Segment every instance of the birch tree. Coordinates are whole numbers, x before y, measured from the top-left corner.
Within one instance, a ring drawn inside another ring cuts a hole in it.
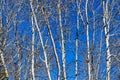
[[[4,56],[3,49],[4,51],[3,47],[5,44],[4,37],[2,36],[3,34],[3,26],[2,28],[3,24],[2,17],[2,12],[3,8],[2,10],[3,6],[2,5],[3,1],[0,1],[1,6],[0,7],[0,47],[1,45],[0,52],[0,58],[2,62],[3,67],[4,65],[5,71],[5,76],[8,77],[8,75],[9,77],[7,68],[6,63],[4,57]]]
[[[31,67],[32,79],[35,80],[35,75],[34,70],[35,72],[34,67],[35,69],[34,64],[35,66],[34,61],[34,51],[35,53],[34,48],[34,44],[35,34],[34,30],[35,32],[34,27],[33,15],[31,16],[32,28],[32,54],[31,52],[32,57],[32,61],[30,62],[32,62]]]
[[[0,38],[0,47],[1,45],[0,54],[1,55],[0,58],[2,62],[3,67],[4,65],[5,72],[5,76],[3,77],[8,77],[8,70],[7,69],[5,60],[3,54],[3,50],[5,50],[1,48],[3,48],[3,41],[4,43],[2,35]],[[1,35],[3,34],[1,33],[2,31],[2,27],[0,27],[0,35]],[[1,79],[3,79],[2,77]],[[3,71],[4,71],[4,70],[3,69]]]
[[[88,18],[88,0],[86,0],[85,6],[86,18],[86,31],[87,43],[87,47],[88,57],[87,55],[88,61],[88,78],[89,80],[93,80],[93,75],[91,71],[92,70],[91,67],[91,56],[90,47],[89,34],[89,27],[88,23],[89,25]]]
[[[53,0],[49,1],[49,0],[18,0],[1,0],[0,8],[0,60],[0,72],[3,68],[4,72],[4,76],[10,79],[27,80],[58,80],[96,80],[103,79],[110,80],[114,79],[119,80],[120,62],[120,47],[119,43],[120,43],[119,37],[120,29],[119,27],[120,23],[120,17],[119,19],[120,12],[119,5],[120,1],[118,0],[60,0],[56,0],[58,1]],[[1,78],[1,71],[0,76]]]
[[[44,16],[45,21],[48,29],[49,33],[52,43],[53,47],[56,60],[58,71],[58,80],[60,80],[60,65],[58,55],[55,44],[54,39],[52,34],[51,27],[49,23],[48,18],[45,12],[44,7],[43,5],[42,10],[42,12]]]
[[[76,25],[77,23],[76,30],[76,60],[75,73],[75,80],[79,79],[78,78],[78,38],[79,34],[78,36],[79,32],[78,34],[79,28],[79,19],[80,9],[80,5],[79,0],[76,1],[77,7],[77,21]]]
[[[111,64],[111,60],[110,55],[111,57],[110,53],[109,44],[109,20],[108,16],[109,18],[108,11],[108,0],[106,2],[106,4],[103,0],[103,14],[104,12],[103,16],[104,30],[105,34],[106,48],[106,80],[110,80],[110,72]]]
[[[47,71],[48,79],[51,80],[50,71],[48,64],[50,64],[48,62],[46,50],[44,45],[41,33],[38,25],[36,16],[34,10],[32,3],[33,3],[33,0],[30,0],[30,5],[32,12],[33,18],[34,16],[35,25],[38,31],[39,36],[43,50],[44,51],[43,54],[44,52],[45,63]]]
[[[58,8],[59,24],[60,30],[61,41],[61,45],[62,59],[62,64],[63,76],[63,80],[66,80],[66,70],[65,65],[66,67],[65,55],[65,51],[64,42],[65,44],[64,39],[63,31],[62,26],[63,28],[62,24],[61,11],[61,6],[60,8],[61,2],[61,0],[58,0],[58,6],[57,4]]]

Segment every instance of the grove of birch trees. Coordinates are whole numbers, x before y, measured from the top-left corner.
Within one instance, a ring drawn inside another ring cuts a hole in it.
[[[0,0],[0,80],[120,80],[120,0]]]

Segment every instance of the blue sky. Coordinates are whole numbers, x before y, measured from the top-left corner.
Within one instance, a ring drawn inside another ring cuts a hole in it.
[[[10,47],[14,49],[12,54],[7,52],[6,51],[5,55],[9,55],[13,57],[16,53],[17,48],[14,44],[15,41],[14,30],[16,26],[17,31],[18,41],[19,42],[21,47],[22,46],[31,50],[31,41],[32,35],[31,30],[32,26],[31,21],[31,11],[29,3],[29,0],[22,0],[20,1],[16,0],[8,1],[10,0],[5,0],[4,4],[1,4],[0,5],[0,6],[4,6],[2,14],[3,18],[2,17],[4,29],[7,29],[7,20],[9,16],[9,21],[11,21],[8,25],[9,29],[12,29],[7,33],[8,37],[7,42],[12,41],[12,43],[8,48]],[[74,80],[75,72],[75,51],[76,47],[75,46],[77,19],[77,9],[76,2],[71,0],[66,0],[64,1],[62,0],[61,4],[62,16],[62,22],[64,34],[65,44],[65,50],[66,58],[65,56],[66,61],[67,79],[68,80]],[[102,0],[89,0],[88,7],[89,31],[90,43],[91,53],[92,51],[92,47],[93,47],[92,43],[93,35],[93,24],[95,23],[95,41],[93,55],[94,53],[94,69],[98,68],[95,66],[97,61],[98,57],[97,57],[100,52],[101,55],[100,60],[100,65],[99,76],[100,80],[105,80],[106,72],[106,51],[105,46],[106,48],[104,32],[103,30],[102,35],[102,54],[99,50],[100,46],[100,41],[101,31],[103,28],[103,24],[102,17],[103,13],[102,4]],[[46,12],[53,36],[57,50],[57,51],[59,58],[61,67],[62,65],[62,60],[60,40],[61,40],[60,35],[59,23],[58,19],[57,2],[56,0],[44,0],[43,3]],[[48,45],[46,47],[47,51],[47,55],[50,55],[51,72],[51,76],[53,80],[57,80],[56,77],[57,69],[55,59],[55,57],[53,53],[53,48],[48,31],[47,26],[44,20],[43,14],[41,12],[41,7],[40,0],[38,0],[39,4],[39,6],[37,6],[36,0],[34,0],[33,4],[35,9],[33,10],[38,10],[38,11],[34,13],[36,14],[39,27],[42,33],[42,37],[43,39],[44,45]],[[79,72],[78,80],[88,80],[87,64],[86,60],[87,56],[87,52],[86,33],[86,27],[82,22],[81,18],[79,15],[79,20],[80,24],[79,29],[79,40],[78,47],[79,45],[78,54],[78,70],[79,68],[78,74]],[[41,45],[36,27],[35,25],[35,49],[37,53],[35,53],[35,63],[37,64],[35,67],[35,71],[36,76],[40,76],[41,77],[36,77],[36,80],[47,80],[44,61],[43,63],[41,59],[41,58],[44,59],[43,50],[41,46]],[[30,71],[30,66],[31,62],[30,55],[31,51],[21,48],[21,54],[20,52],[21,57],[20,61],[22,64],[22,73],[20,74],[21,80],[22,80],[26,79],[23,77],[27,76],[26,77],[30,76],[31,78]],[[119,0],[115,0],[117,1],[113,7],[111,18],[110,29],[115,28],[114,30],[110,32],[110,34],[119,33],[120,31],[120,13],[113,17],[118,10],[119,10],[120,2]],[[7,65],[10,71],[11,70],[9,78],[11,80],[15,80],[14,77],[15,72],[13,70],[17,68],[18,63],[17,62],[18,58],[16,57],[15,57],[12,63]],[[118,64],[111,69],[111,80],[116,80],[117,75],[119,75],[120,73],[118,70]],[[110,48],[116,48],[112,45],[120,40],[120,35],[110,37]],[[85,0],[81,0],[81,4],[80,7],[82,16],[83,14],[83,19],[86,24],[85,9]],[[112,7],[113,3],[110,3],[114,0],[109,0],[110,1],[109,8],[109,12],[111,9],[111,5]],[[21,8],[16,17],[14,18],[15,13],[19,8],[20,7]],[[13,24],[16,20],[18,23],[15,27]],[[111,52],[113,55],[115,51],[111,49]],[[16,65],[14,65],[11,69],[11,64],[13,64],[16,63]],[[94,10],[95,14],[96,15],[93,15],[92,10]],[[94,23],[93,18],[96,18]],[[8,4],[7,7],[5,4]],[[118,50],[119,53],[119,49],[115,49]],[[10,59],[8,56],[8,60]],[[115,79],[114,77],[113,75],[115,75]],[[113,41],[111,40],[116,39]],[[114,61],[114,59],[111,60]],[[112,66],[114,65],[113,63]]]

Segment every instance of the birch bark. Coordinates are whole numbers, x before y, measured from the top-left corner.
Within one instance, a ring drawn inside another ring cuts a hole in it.
[[[88,0],[86,0],[85,6],[86,18],[86,33],[87,43],[87,47],[88,57],[87,55],[88,59],[88,78],[89,80],[93,80],[92,78],[92,74],[93,76],[91,69],[92,71],[91,66],[91,60],[90,47],[89,35],[89,31],[88,18]]]
[[[63,28],[62,24],[61,11],[61,7],[60,3],[61,5],[61,0],[58,0],[58,4],[57,7],[58,5],[58,10],[59,22],[60,32],[61,40],[61,44],[62,58],[62,62],[63,76],[63,80],[66,80],[66,66],[65,53],[65,49],[64,44],[65,44],[64,40],[63,31],[62,26]]]
[[[99,76],[100,64],[100,59],[102,51],[102,34],[103,30],[101,30],[100,37],[100,47],[99,51],[100,51],[98,54],[97,66],[96,73],[96,80],[99,80]]]
[[[44,16],[45,22],[46,22],[49,33],[52,43],[55,56],[58,70],[58,78],[56,79],[60,80],[60,65],[58,55],[56,48],[56,47],[52,33],[50,24],[49,23],[48,18],[43,8],[42,7],[42,12]]]
[[[35,80],[35,73],[34,70],[35,72],[34,67],[34,51],[35,53],[34,48],[34,43],[35,35],[34,30],[35,32],[34,27],[33,15],[31,16],[32,26],[32,51],[31,56],[32,54],[32,58],[31,63],[32,61],[31,68],[32,76],[32,80]]]
[[[80,9],[80,5],[78,1],[79,0],[76,1],[77,5],[77,20],[76,33],[76,44],[75,42],[76,47],[76,51],[75,54],[76,52],[75,57],[76,62],[75,65],[75,80],[78,80],[78,37],[79,25],[79,19]]]
[[[110,53],[109,44],[109,20],[108,16],[109,18],[108,11],[108,0],[106,2],[106,4],[103,0],[103,14],[104,12],[103,17],[103,22],[104,26],[103,24],[105,37],[106,47],[106,80],[110,80],[110,72],[111,64],[111,60],[110,55],[111,57]]]
[[[41,33],[38,25],[36,16],[34,10],[32,3],[33,3],[33,0],[30,0],[30,5],[32,12],[33,17],[35,22],[35,25],[38,31],[39,36],[43,50],[45,60],[45,64],[46,66],[48,79],[51,80],[50,70],[49,67],[49,63],[48,62],[46,50],[43,42],[42,35]]]

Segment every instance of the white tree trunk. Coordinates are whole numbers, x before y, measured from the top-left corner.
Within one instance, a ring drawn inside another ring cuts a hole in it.
[[[18,51],[17,56],[19,61],[18,62],[18,79],[21,80],[21,75],[20,77],[21,73],[21,66],[20,57],[20,53]]]
[[[95,78],[94,73],[95,75],[95,70],[97,70],[93,68],[95,67],[94,64],[94,57],[95,45],[95,37],[96,31],[95,18],[95,11],[93,9],[92,13],[93,11],[93,37],[92,42],[93,40],[92,44],[92,48],[91,57],[91,68],[92,78],[93,80]]]
[[[59,23],[60,31],[61,41],[61,45],[62,57],[62,61],[63,75],[63,80],[66,80],[66,66],[65,55],[65,51],[64,42],[65,44],[64,39],[62,27],[64,26],[62,26],[61,13],[61,8],[60,3],[61,5],[61,0],[58,0],[58,9]]]
[[[58,70],[58,80],[60,80],[60,65],[58,55],[55,44],[54,39],[52,34],[51,27],[49,23],[48,18],[43,8],[42,7],[42,12],[44,16],[45,22],[46,22],[49,33],[52,43],[55,56]]]
[[[100,47],[99,51],[100,51],[98,54],[97,66],[96,73],[96,80],[99,80],[99,76],[100,64],[100,59],[102,51],[102,34],[103,30],[101,28],[100,39]]]
[[[49,65],[48,61],[47,56],[46,50],[43,42],[42,35],[41,33],[38,25],[36,16],[34,10],[32,3],[33,3],[33,0],[30,0],[30,6],[32,11],[32,15],[33,15],[36,27],[38,31],[39,36],[43,50],[44,53],[45,63],[46,66],[48,79],[51,80],[50,72]]]
[[[110,55],[111,57],[110,53],[109,44],[109,23],[108,16],[109,18],[108,11],[108,0],[106,1],[106,5],[104,1],[103,2],[103,14],[104,12],[103,16],[103,20],[104,26],[103,25],[104,29],[105,36],[106,46],[106,80],[110,80],[110,72],[111,64],[111,60]]]
[[[32,26],[32,51],[31,56],[32,54],[32,58],[31,63],[32,61],[31,67],[32,79],[33,80],[35,80],[35,76],[34,67],[34,41],[35,35],[34,30],[35,32],[34,27],[33,15],[31,16]]]
[[[77,1],[76,5],[77,3],[77,20],[76,33],[76,44],[75,42],[76,47],[75,58],[76,61],[75,66],[75,80],[78,80],[78,37],[79,25],[79,18],[80,10],[80,6],[78,0]]]
[[[86,31],[87,43],[87,47],[88,57],[87,55],[88,61],[88,80],[94,80],[92,78],[91,65],[91,58],[90,49],[90,45],[89,41],[90,43],[89,38],[89,31],[88,18],[88,10],[87,12],[88,6],[88,0],[86,0],[85,8],[86,14]]]

